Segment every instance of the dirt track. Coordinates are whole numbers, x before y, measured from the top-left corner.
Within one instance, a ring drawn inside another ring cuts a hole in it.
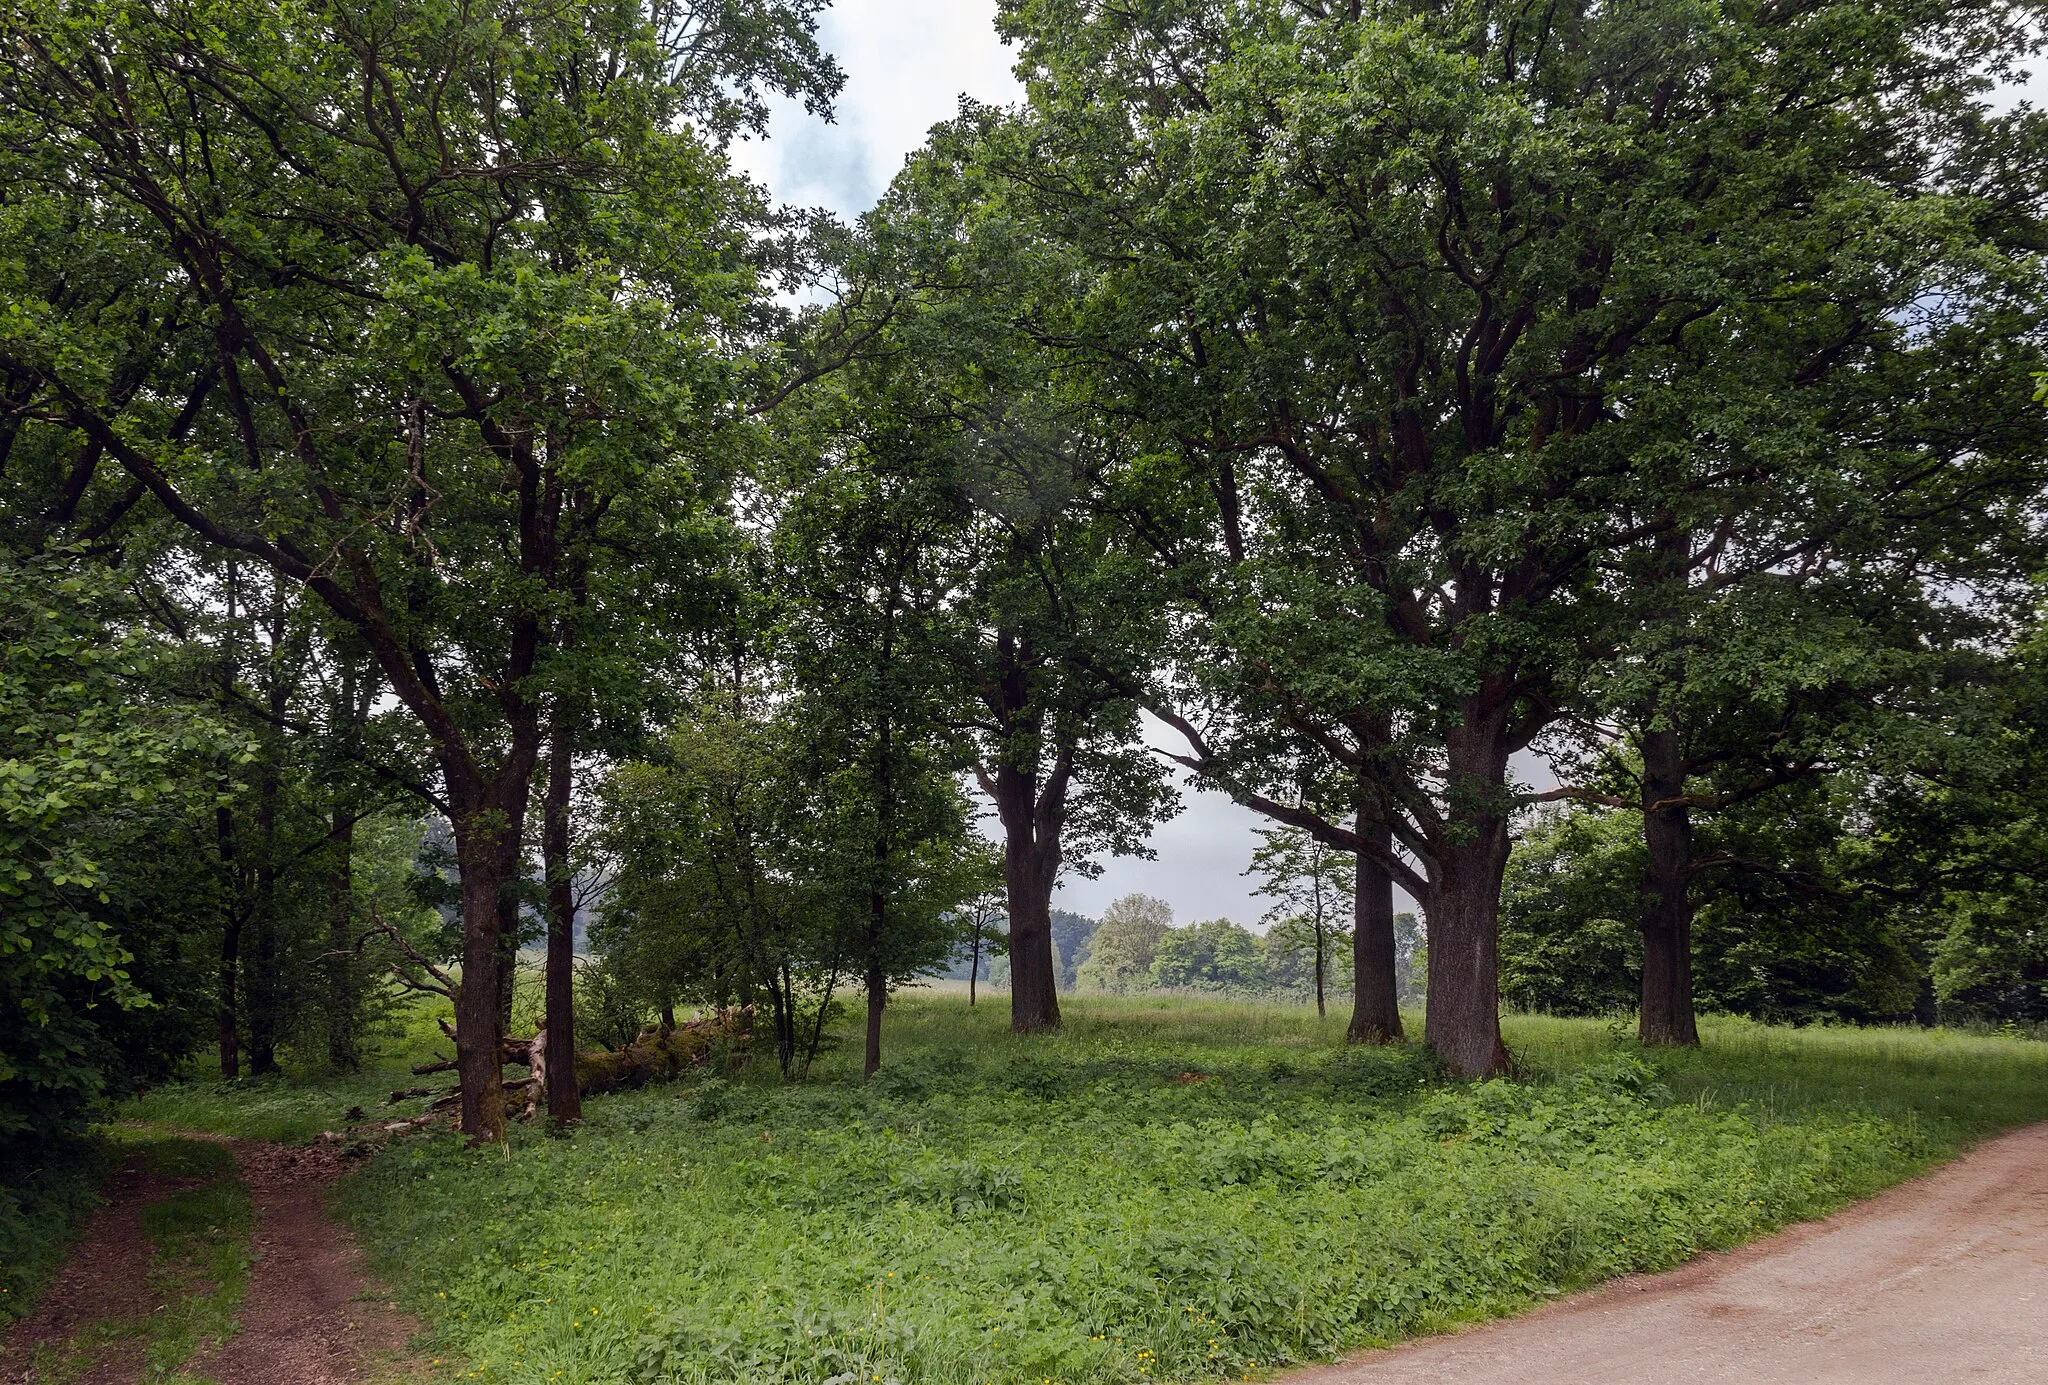
[[[257,1211],[252,1247],[257,1256],[235,1334],[217,1351],[202,1351],[184,1370],[217,1385],[351,1385],[422,1378],[423,1368],[405,1352],[407,1338],[418,1327],[392,1304],[368,1274],[353,1238],[326,1215],[323,1194],[344,1165],[330,1152],[235,1140],[231,1145]],[[155,1178],[124,1165],[108,1184],[107,1199],[35,1313],[0,1336],[0,1382],[37,1381],[32,1361],[38,1344],[61,1346],[95,1324],[116,1325],[146,1317],[158,1308],[160,1287],[150,1282],[151,1248],[140,1227],[140,1209],[149,1202],[199,1180]],[[76,1377],[61,1371],[72,1385],[129,1385],[144,1373],[140,1342],[117,1333]]]
[[[2048,1123],[1995,1139],[1953,1164],[1821,1222],[1801,1226],[1738,1251],[1707,1257],[1665,1274],[1629,1278],[1515,1319],[1289,1376],[1290,1385],[1666,1385],[1741,1382],[1745,1385],[1913,1385],[1957,1382],[2048,1383]]]
[[[348,1385],[390,1372],[409,1374],[402,1360],[407,1338],[417,1328],[375,1288],[354,1239],[326,1215],[323,1190],[339,1170],[339,1161],[327,1151],[239,1141],[233,1147],[258,1212],[253,1244],[258,1256],[248,1295],[239,1314],[240,1329],[217,1354],[199,1356],[187,1371],[223,1385]]]

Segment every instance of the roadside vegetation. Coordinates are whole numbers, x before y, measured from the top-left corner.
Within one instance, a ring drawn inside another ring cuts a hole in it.
[[[447,1135],[397,1141],[342,1185],[337,1204],[462,1378],[492,1381],[688,1381],[1111,1382],[1239,1378],[1518,1309],[1625,1272],[1659,1268],[1832,1209],[1916,1173],[1989,1132],[2048,1116],[2048,1045],[2017,1038],[1910,1029],[1794,1028],[1708,1017],[1698,1049],[1646,1049],[1614,1021],[1508,1016],[1516,1078],[1474,1084],[1447,1079],[1422,1046],[1346,1046],[1340,1016],[1318,1021],[1311,1005],[1152,995],[1074,997],[1059,1035],[1014,1037],[999,1006],[969,1009],[962,994],[910,993],[890,1008],[890,1066],[863,1084],[858,1033],[834,1032],[807,1083],[785,1084],[764,1058],[587,1103],[585,1125],[567,1139],[516,1126],[508,1147],[478,1151]],[[153,1092],[123,1113],[242,1135],[334,1124],[363,1083],[276,1079],[231,1090],[196,1082]],[[421,1053],[391,1049],[393,1072]]]

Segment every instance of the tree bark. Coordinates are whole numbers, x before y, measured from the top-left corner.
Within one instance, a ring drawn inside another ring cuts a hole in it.
[[[543,863],[548,895],[548,925],[544,1024],[550,1050],[568,1057],[545,1068],[545,1097],[551,1121],[558,1129],[581,1119],[580,1094],[574,1063],[574,884],[571,860],[571,797],[573,766],[573,737],[567,715],[557,710],[553,726],[547,787],[543,808]],[[674,1028],[671,1014],[664,1028]]]
[[[1069,757],[1063,754],[1042,785],[1027,770],[1004,762],[986,782],[1005,830],[1004,861],[1011,970],[1012,1032],[1035,1033],[1056,1030],[1062,1022],[1057,993],[1058,973],[1050,921],[1051,899],[1063,862],[1062,827],[1071,772]]]
[[[970,969],[970,989],[969,996],[971,1009],[975,1007],[976,999],[976,990],[981,953],[982,933],[978,915],[974,929]]]
[[[231,1080],[239,1077],[238,983],[242,904],[232,813],[224,804],[216,809],[217,844],[223,870],[233,888],[224,916],[218,973],[217,1034],[220,1074],[223,1079]]]
[[[510,1033],[516,995],[518,951],[519,901],[510,895],[509,890],[501,896],[499,907],[499,968],[497,974],[497,1001],[499,1012],[499,1026],[501,1034]],[[505,883],[508,888],[517,878],[516,870],[507,874]]]
[[[1353,949],[1354,983],[1354,1008],[1346,1039],[1356,1043],[1395,1043],[1405,1037],[1398,1002],[1392,876],[1380,859],[1362,851],[1356,856]],[[1374,824],[1361,815],[1355,829],[1362,838],[1369,837],[1383,849],[1391,850],[1392,832],[1384,823]]]
[[[356,815],[338,807],[333,814],[329,845],[328,894],[328,1064],[333,1073],[353,1073],[361,1066],[356,1032],[357,1002],[351,941],[353,934],[352,884],[352,847]]]
[[[1644,943],[1639,1038],[1644,1045],[1697,1045],[1699,1040],[1693,997],[1692,966],[1692,902],[1690,894],[1691,832],[1689,808],[1679,800],[1686,790],[1687,773],[1679,733],[1671,729],[1652,729],[1643,736],[1642,812],[1646,857],[1640,925]]]
[[[256,878],[254,964],[248,974],[249,1050],[251,1075],[267,1075],[278,1071],[275,1053],[279,1026],[281,981],[277,958],[280,765],[282,750],[276,729],[283,721],[288,708],[289,685],[283,668],[286,602],[283,578],[273,573],[267,622],[268,654],[265,676],[271,730],[266,732],[263,768],[259,783],[257,810],[258,856]]]
[[[1314,988],[1319,1022],[1326,1018],[1325,982],[1328,929],[1323,896],[1324,877],[1322,855],[1322,844],[1311,839],[1308,845],[1313,906]]]
[[[882,1055],[882,1021],[887,998],[886,974],[879,965],[870,965],[866,977],[866,1021],[865,1032],[864,1079],[871,1078],[881,1065]]]
[[[1448,735],[1447,800],[1458,809],[1430,847],[1439,864],[1427,906],[1429,942],[1425,1038],[1452,1074],[1462,1077],[1490,1077],[1506,1073],[1510,1060],[1501,1035],[1498,1010],[1498,933],[1500,892],[1509,850],[1506,784],[1508,749],[1505,707],[1478,710],[1469,706],[1465,720]]]
[[[1058,869],[1057,846],[1034,840],[1029,828],[1006,833],[1005,876],[1010,932],[1012,1030],[1021,1034],[1059,1029],[1061,1017],[1057,993],[1057,974],[1050,920],[1050,900]]]
[[[461,906],[463,922],[462,974],[455,1000],[457,1067],[460,1082],[462,1131],[478,1142],[503,1140],[505,1123],[501,1052],[503,1033],[499,995],[501,901],[517,855],[518,830],[499,813],[488,809],[464,813],[457,821],[457,856],[461,877]]]
[[[266,750],[266,763],[259,781],[257,812],[257,845],[256,882],[253,915],[253,956],[247,969],[248,1049],[252,1077],[277,1073],[276,1051],[279,981],[277,959],[277,813],[280,787],[273,746]]]

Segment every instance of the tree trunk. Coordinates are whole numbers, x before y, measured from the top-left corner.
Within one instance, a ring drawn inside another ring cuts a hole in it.
[[[882,1055],[881,1043],[883,1014],[887,998],[886,976],[880,965],[871,965],[866,975],[866,1025],[864,1066],[863,1073],[864,1079],[871,1078],[881,1065]]]
[[[334,810],[329,846],[328,893],[328,1064],[334,1073],[353,1073],[361,1066],[356,1032],[357,1004],[353,955],[352,850],[355,815],[342,809]]]
[[[279,1013],[279,980],[277,960],[277,813],[280,788],[273,745],[266,750],[266,762],[259,784],[257,811],[257,850],[256,889],[252,919],[254,950],[247,976],[250,1072],[253,1077],[278,1072],[275,1054]]]
[[[1405,1037],[1398,1002],[1392,875],[1382,861],[1365,851],[1356,858],[1353,947],[1354,981],[1354,1009],[1346,1039],[1358,1043],[1394,1043]],[[1361,814],[1354,827],[1359,835],[1390,851],[1392,840],[1391,829],[1383,823],[1375,824]]]
[[[548,898],[548,923],[544,1024],[550,1049],[565,1058],[545,1069],[545,1098],[551,1121],[558,1129],[581,1118],[580,1093],[575,1071],[574,1000],[574,884],[571,857],[571,796],[574,746],[567,716],[558,710],[553,728],[546,796],[543,807],[543,862]],[[671,1015],[664,1028],[674,1028]]]
[[[1699,1042],[1692,987],[1692,903],[1690,895],[1691,831],[1688,806],[1673,802],[1685,793],[1687,776],[1679,734],[1673,729],[1652,729],[1643,736],[1644,769],[1642,799],[1646,862],[1640,923],[1644,945],[1639,1037],[1644,1045],[1695,1045]]]
[[[1448,737],[1447,798],[1456,810],[1438,840],[1429,844],[1439,866],[1428,905],[1429,943],[1425,1038],[1452,1074],[1463,1077],[1492,1077],[1507,1071],[1509,1059],[1500,1031],[1498,1008],[1498,923],[1500,892],[1509,850],[1506,783],[1508,753],[1504,707],[1490,712],[1468,709],[1467,719]]]
[[[509,889],[500,899],[498,933],[499,968],[497,974],[497,1002],[499,1010],[499,1026],[501,1034],[510,1033],[516,995],[520,901],[509,893]],[[506,886],[510,886],[516,878],[516,871],[507,873]]]
[[[980,961],[982,937],[981,926],[977,915],[974,931],[970,969],[970,1009],[974,1008],[976,1001],[976,990]]]
[[[1321,844],[1311,839],[1308,844],[1313,904],[1314,987],[1319,1022],[1326,1018],[1325,978],[1328,931],[1323,892],[1325,880]]]
[[[1012,1030],[1021,1034],[1057,1030],[1062,1023],[1057,993],[1057,973],[1050,919],[1050,899],[1056,868],[1048,869],[1043,845],[1019,840],[1013,832],[1006,846],[1005,874],[1009,908]]]
[[[504,1138],[505,1117],[501,1054],[503,1033],[499,995],[501,897],[517,856],[518,831],[488,809],[457,818],[457,856],[460,869],[463,930],[462,973],[455,1001],[457,1066],[460,1083],[462,1130],[475,1141],[496,1141]]]
[[[1040,790],[1033,776],[1007,766],[998,768],[994,784],[999,816],[1005,828],[1005,885],[1010,929],[1008,949],[1011,966],[1011,1017],[1013,1033],[1035,1033],[1056,1030],[1062,1024],[1056,986],[1058,977],[1050,919],[1051,899],[1061,864],[1062,847],[1056,822],[1064,807],[1064,776]],[[1053,795],[1060,801],[1040,803],[1041,797]]]
[[[218,975],[217,1032],[220,1075],[230,1081],[239,1076],[238,983],[242,904],[232,813],[227,806],[219,806],[216,811],[217,844],[221,863],[232,890],[224,916]]]

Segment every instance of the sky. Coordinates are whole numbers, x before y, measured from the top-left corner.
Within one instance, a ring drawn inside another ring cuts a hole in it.
[[[952,117],[963,94],[986,104],[1010,104],[1022,96],[1011,70],[1012,56],[994,33],[995,0],[839,0],[820,18],[820,38],[848,75],[831,124],[809,115],[796,102],[777,103],[769,140],[739,146],[735,162],[787,204],[828,209],[850,219],[871,207],[932,125]],[[1109,859],[1099,880],[1067,879],[1054,905],[1096,917],[1110,901],[1136,891],[1167,900],[1181,924],[1225,916],[1254,927],[1266,907],[1244,873],[1264,820],[1219,794],[1189,789],[1181,815],[1154,828],[1150,841],[1155,859]],[[1516,775],[1542,787],[1555,782],[1541,762],[1524,755],[1515,764]],[[2006,99],[2048,97],[2048,80],[2037,74]],[[1161,746],[1171,738],[1159,727]],[[1401,895],[1396,907],[1413,905]]]

